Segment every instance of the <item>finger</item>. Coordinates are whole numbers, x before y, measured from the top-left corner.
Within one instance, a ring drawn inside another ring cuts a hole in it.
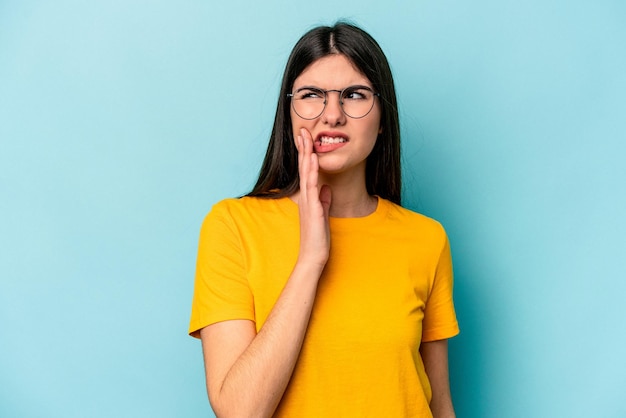
[[[301,137],[303,152],[303,160],[310,162],[313,161],[310,157],[314,154],[313,149],[313,143],[312,138],[310,134],[307,129],[301,128]],[[309,174],[309,170],[313,169],[313,165],[309,164],[306,169],[308,169],[305,174]]]
[[[329,215],[329,211],[331,204],[332,199],[332,195],[330,187],[327,185],[322,185],[320,189],[319,198],[320,201],[324,210],[324,214],[326,219],[328,220]]]
[[[307,140],[310,140],[312,143],[313,141],[312,136],[310,132],[305,128],[301,128],[300,131],[300,135]]]
[[[294,139],[294,143],[298,152],[300,152],[301,147],[300,146],[301,139],[300,135],[296,135]]]
[[[300,174],[306,179],[308,175],[311,168],[311,156],[313,153],[313,145],[311,136],[309,132],[305,129],[301,129],[300,142],[301,149],[302,153],[302,159],[303,165]]]
[[[318,176],[318,159],[317,154],[311,153],[308,159],[310,162],[308,169],[306,183],[308,189],[315,189],[314,192],[314,197],[316,201],[318,198],[317,194]]]
[[[301,137],[303,142],[303,146],[305,153],[305,155],[313,152],[313,142],[310,133],[305,129],[301,129]]]
[[[303,148],[302,145],[302,137],[298,135],[294,141],[298,152],[298,168],[300,172],[302,161]]]
[[[318,178],[318,164],[317,155],[314,153],[312,136],[307,129],[301,128],[298,138],[299,142],[299,168],[301,197],[301,201],[304,205],[313,204],[319,201]]]
[[[311,156],[310,152],[307,152],[307,148],[306,141],[300,136],[299,169],[300,191],[301,191],[300,196],[301,201],[305,203],[309,200],[306,192],[309,183],[311,160]]]
[[[310,156],[311,154],[308,148],[307,142],[304,138],[300,137],[301,143],[301,150],[299,154],[301,163],[300,175],[305,177],[305,179],[310,166]]]

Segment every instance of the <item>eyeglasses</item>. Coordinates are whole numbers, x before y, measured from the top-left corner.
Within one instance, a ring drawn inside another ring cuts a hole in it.
[[[374,105],[374,96],[380,97],[380,93],[374,93],[372,89],[366,86],[358,85],[346,87],[342,90],[324,90],[314,87],[303,87],[290,94],[286,95],[291,98],[292,106],[296,114],[303,119],[310,120],[317,118],[324,112],[327,102],[327,95],[330,91],[339,93],[339,100],[342,111],[348,116],[355,119],[362,118],[369,114]]]

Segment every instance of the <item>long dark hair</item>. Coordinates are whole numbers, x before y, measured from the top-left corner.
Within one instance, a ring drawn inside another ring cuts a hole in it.
[[[394,83],[389,64],[380,46],[368,33],[350,23],[340,22],[332,26],[321,26],[308,31],[295,45],[288,60],[283,77],[274,123],[266,155],[256,184],[248,196],[276,198],[292,195],[299,189],[298,154],[294,143],[290,112],[290,100],[286,95],[291,92],[295,79],[313,62],[323,57],[333,54],[341,54],[347,57],[359,71],[369,79],[375,91],[380,94],[382,132],[366,162],[366,185],[369,195],[376,195],[401,205],[401,182],[400,137],[399,121]]]

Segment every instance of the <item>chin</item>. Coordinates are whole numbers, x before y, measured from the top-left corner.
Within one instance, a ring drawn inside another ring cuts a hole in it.
[[[324,168],[320,167],[320,171],[319,169],[320,174],[327,175],[336,175],[341,174],[345,172],[346,171],[340,168]]]
[[[344,164],[320,164],[319,169],[320,174],[332,176],[337,175],[347,174],[349,173],[355,175],[361,171],[365,171],[365,166],[347,166]]]

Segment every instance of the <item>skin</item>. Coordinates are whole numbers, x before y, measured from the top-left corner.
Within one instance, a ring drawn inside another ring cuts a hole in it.
[[[298,203],[300,220],[300,246],[298,258],[285,286],[267,320],[257,334],[253,322],[246,320],[229,320],[210,325],[201,330],[208,396],[216,415],[220,417],[271,417],[277,407],[288,384],[301,349],[315,299],[318,282],[329,256],[330,246],[329,216],[355,217],[368,215],[376,209],[377,199],[368,195],[365,184],[365,162],[381,130],[379,105],[377,101],[372,112],[362,119],[351,119],[342,112],[336,92],[330,93],[328,103],[323,114],[315,120],[304,120],[292,113],[292,126],[298,154],[300,190],[290,198]],[[341,55],[331,55],[314,62],[295,80],[294,89],[304,85],[313,85],[325,89],[342,89],[348,85],[363,84],[371,87],[369,80],[356,70],[348,59]],[[422,343],[421,352],[433,391],[431,407],[436,418],[454,418],[448,379],[447,340]],[[347,144],[332,152],[320,154],[314,153],[314,141],[320,132],[338,132],[349,139]]]
[[[366,159],[373,149],[378,135],[382,130],[380,123],[381,113],[379,103],[375,100],[374,108],[368,115],[360,119],[349,118],[342,111],[337,93],[329,93],[326,108],[321,116],[312,120],[301,119],[291,110],[292,125],[295,139],[300,135],[306,142],[316,140],[321,133],[334,133],[348,137],[348,143],[336,150],[328,153],[314,154],[312,158],[318,159],[320,184],[328,185],[333,192],[333,203],[330,209],[330,215],[336,217],[361,217],[372,213],[376,207],[376,199],[367,193],[365,181],[365,169]],[[297,77],[293,87],[294,91],[304,86],[315,86],[325,90],[332,89],[340,90],[350,85],[364,85],[372,88],[371,82],[363,74],[356,70],[351,62],[344,55],[329,55],[314,62]],[[297,202],[300,194],[291,197]]]
[[[432,397],[430,405],[434,418],[454,418],[456,417],[452,402],[450,390],[448,364],[448,340],[440,340],[438,341],[426,342],[421,344],[420,351],[431,386],[432,392]]]
[[[318,281],[329,254],[330,238],[328,223],[330,200],[329,188],[318,188],[317,161],[312,151],[312,141],[304,142],[300,137],[297,143],[299,154],[299,169],[301,174],[299,207],[301,236],[299,257],[287,283],[264,325],[257,335],[253,322],[245,320],[225,321],[208,326],[201,330],[201,334],[209,399],[216,414],[220,417],[267,417],[273,414],[287,386],[302,345],[316,293]]]

